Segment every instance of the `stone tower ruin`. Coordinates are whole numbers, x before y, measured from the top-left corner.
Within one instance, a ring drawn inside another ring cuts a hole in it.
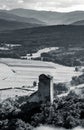
[[[54,97],[53,90],[53,77],[49,75],[41,74],[39,77],[39,81],[38,90],[38,94],[39,100],[43,101],[48,100],[52,103],[53,103],[53,95]]]
[[[37,91],[30,96],[28,101],[31,102],[39,102],[37,103],[42,102],[50,101],[51,104],[53,104],[54,97],[53,88],[53,77],[49,75],[41,74],[39,77],[38,91]]]

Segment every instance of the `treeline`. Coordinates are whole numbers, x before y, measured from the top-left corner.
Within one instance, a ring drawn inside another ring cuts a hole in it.
[[[39,48],[48,47],[62,47],[75,46],[79,46],[83,47],[84,46],[83,41],[84,43],[84,27],[82,26],[66,26],[60,25],[62,26],[52,26],[42,27],[27,29],[23,29],[12,31],[1,32],[0,35],[0,43],[5,43],[12,44],[10,43],[17,44],[15,43],[21,44],[21,46],[18,50],[18,48],[13,52],[17,52],[17,54],[21,56],[26,54],[28,53],[32,53],[34,51],[38,50]]]
[[[75,47],[77,48],[74,47],[75,50],[71,51],[73,50],[69,50],[74,48],[72,47],[66,47],[68,48],[62,47],[64,48],[59,48],[59,50],[52,51],[47,53],[42,53],[41,56],[44,62],[45,61],[52,61],[52,62],[61,64],[67,66],[79,66],[84,65],[84,60],[83,56],[84,52],[84,49],[80,47],[81,48],[77,47],[79,48]]]
[[[31,130],[35,127],[39,126],[41,124],[45,125],[45,124],[54,126],[59,127],[63,127],[69,129],[74,128],[72,127],[80,126],[84,127],[84,99],[81,98],[75,95],[72,96],[68,95],[70,96],[59,98],[56,97],[55,101],[54,99],[54,102],[52,106],[49,102],[43,103],[30,103],[27,101],[28,97],[21,97],[16,99],[15,101],[11,99],[7,99],[1,103],[0,104],[0,130]]]
[[[40,113],[36,113],[33,117],[32,115],[32,120],[31,124],[34,126],[39,126],[40,124],[44,124],[51,125],[57,127],[63,127],[69,129],[79,126],[80,126],[84,127],[84,99],[81,99],[76,96],[67,96],[67,97],[59,99],[57,99],[55,100],[53,105],[52,106],[48,103],[46,104],[42,104],[40,110],[41,108],[41,112]]]
[[[72,77],[71,84],[72,86],[76,85],[75,86],[82,84],[84,84],[84,72],[82,75],[78,76],[76,76]]]

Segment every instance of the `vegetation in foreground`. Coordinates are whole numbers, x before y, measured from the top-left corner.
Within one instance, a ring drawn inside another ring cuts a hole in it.
[[[49,104],[42,104],[41,107],[41,111],[40,113],[36,113],[32,118],[32,120],[31,124],[35,126],[37,126],[41,124],[45,124],[54,126],[59,127],[64,127],[68,129],[73,128],[77,126],[81,126],[84,127],[84,99],[81,99],[75,96],[72,97],[70,96],[67,97],[62,99],[57,99],[55,100],[53,105],[52,106]]]
[[[41,104],[35,103],[31,103],[27,102],[27,98],[25,97],[24,99],[26,100],[22,101],[22,98],[16,99],[16,101],[11,100],[13,99],[8,99],[4,101],[0,104],[0,130],[11,130],[12,127],[12,130],[31,130],[35,127],[39,126],[41,124],[45,125],[45,124],[57,127],[63,127],[69,129],[69,128],[73,128],[77,126],[81,126],[84,127],[84,99],[81,98],[75,95],[71,96],[71,95],[66,96],[68,97],[60,98],[56,98],[53,105],[49,105],[51,104],[49,102],[45,103],[39,103]]]

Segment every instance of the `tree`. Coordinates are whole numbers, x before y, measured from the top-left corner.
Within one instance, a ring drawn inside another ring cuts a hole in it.
[[[37,82],[35,80],[33,83],[34,88],[35,87],[37,86]]]

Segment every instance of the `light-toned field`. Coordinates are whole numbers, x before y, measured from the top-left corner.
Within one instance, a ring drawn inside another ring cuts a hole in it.
[[[56,69],[52,66],[50,64],[39,61],[22,60],[11,59],[1,59],[0,61],[2,62],[1,64],[1,68],[4,68],[2,69],[6,71],[2,71],[0,74],[1,79],[0,82],[0,88],[17,87],[28,86],[32,86],[33,82],[36,81],[38,82],[38,76],[43,73],[44,74],[51,74],[52,70],[54,70]]]
[[[11,97],[11,98],[15,99],[14,98],[21,96],[29,96],[34,92],[32,91],[28,91],[17,89],[10,89],[8,90],[0,91],[0,102],[1,102],[6,99]]]
[[[71,81],[72,77],[74,76],[78,76],[82,74],[82,72],[80,71],[76,72],[75,69],[75,67],[69,67],[57,64],[50,62],[50,66],[51,65],[55,67],[55,71],[52,72],[54,79],[55,84],[56,83],[61,82],[67,82]]]
[[[54,78],[54,82],[66,82],[70,81],[73,76],[79,75],[82,73],[80,72],[75,72],[75,68],[73,67],[68,67],[57,64],[56,64],[49,62],[35,61],[31,60],[27,60],[11,59],[0,59],[1,64],[0,65],[0,88],[17,87],[27,86],[31,86],[33,83],[33,81],[37,81],[38,83],[38,78],[40,74],[46,74],[50,75],[49,74],[53,76]]]
[[[25,87],[35,91],[39,88],[38,87],[32,88],[33,83],[35,80],[38,84],[38,78],[40,74],[45,74],[52,75],[54,79],[54,83],[63,82],[69,82],[73,76],[79,75],[82,73],[80,72],[75,72],[75,68],[73,67],[68,67],[53,63],[49,62],[35,61],[31,60],[27,60],[11,59],[0,59],[0,89],[8,88],[14,88],[18,87],[22,88],[22,86],[27,86]],[[12,90],[6,90],[2,91],[0,90],[0,99],[4,100],[5,99],[9,97],[14,98],[16,96],[24,96],[28,95],[28,96],[32,93],[31,91],[11,89]]]

